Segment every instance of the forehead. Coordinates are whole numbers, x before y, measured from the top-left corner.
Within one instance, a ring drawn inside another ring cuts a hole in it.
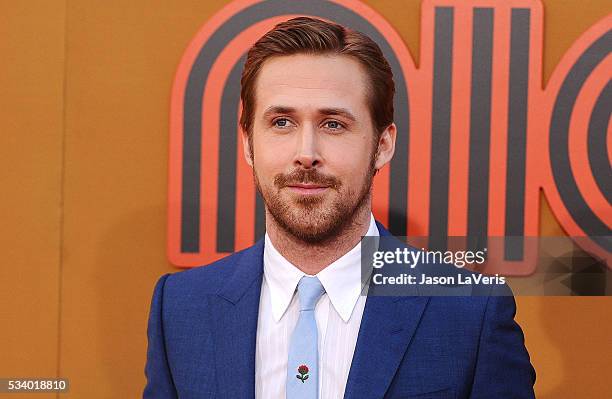
[[[341,107],[349,109],[361,117],[365,117],[367,113],[367,77],[358,61],[349,56],[339,55],[299,55],[274,57],[265,61],[259,73],[256,84],[256,112],[260,111],[271,105],[276,105],[292,107],[298,109],[309,109]]]

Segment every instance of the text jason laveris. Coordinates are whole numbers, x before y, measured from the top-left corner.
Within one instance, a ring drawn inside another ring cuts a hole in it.
[[[425,275],[415,276],[404,273],[397,276],[385,276],[381,274],[375,273],[372,277],[374,284],[379,285],[383,285],[387,284],[392,285],[397,285],[399,284],[408,285],[475,285],[479,284],[486,285],[503,285],[506,281],[505,277],[495,274],[495,276],[487,276],[480,274],[474,274],[470,275],[458,274],[455,276],[429,276]]]

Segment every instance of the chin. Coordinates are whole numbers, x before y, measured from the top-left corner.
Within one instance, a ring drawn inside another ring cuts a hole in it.
[[[346,221],[337,215],[330,215],[320,211],[323,209],[316,211],[292,212],[292,215],[277,215],[280,217],[274,217],[277,223],[287,232],[296,238],[312,244],[316,244],[324,242],[338,235]]]
[[[337,236],[337,232],[341,229],[337,228],[332,228],[317,230],[316,229],[303,226],[293,226],[286,230],[291,234],[291,235],[300,240],[307,243],[312,244],[319,244],[328,241],[328,240]]]

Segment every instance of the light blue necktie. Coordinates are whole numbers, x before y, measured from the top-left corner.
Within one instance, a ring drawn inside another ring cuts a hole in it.
[[[292,334],[289,349],[287,372],[286,399],[318,399],[318,334],[314,311],[316,303],[325,291],[321,283],[317,277],[303,276],[298,284],[298,292],[300,308],[300,314],[295,328]]]

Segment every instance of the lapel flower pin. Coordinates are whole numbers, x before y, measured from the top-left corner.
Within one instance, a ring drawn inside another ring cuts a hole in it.
[[[298,367],[298,372],[299,374],[295,376],[304,383],[309,377],[308,372],[309,372],[309,368],[305,365],[302,365]]]

